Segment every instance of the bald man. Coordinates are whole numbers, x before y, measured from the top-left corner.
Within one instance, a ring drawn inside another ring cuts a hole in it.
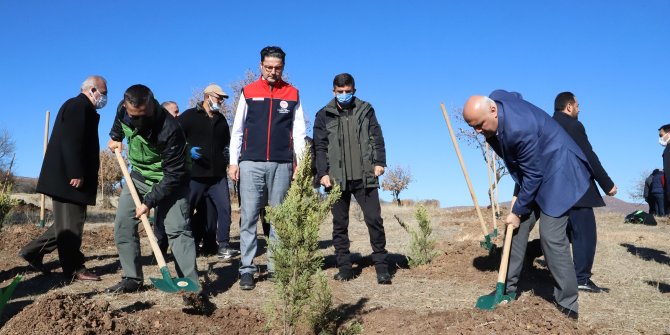
[[[566,231],[569,211],[586,192],[590,184],[591,173],[586,156],[560,125],[541,109],[522,99],[520,94],[496,89],[489,97],[471,96],[464,106],[463,115],[465,121],[479,133],[485,136],[486,140],[503,160],[516,184],[515,191],[517,198],[505,223],[518,227],[513,237],[506,286],[507,293],[516,293],[528,240],[529,234],[537,220],[541,219],[540,230],[541,244],[550,272],[555,280],[554,299],[558,310],[572,319],[578,319],[578,290],[575,272]]]
[[[176,102],[172,101],[165,101],[160,105],[168,111],[168,113],[174,117],[178,117],[180,113],[179,108]]]

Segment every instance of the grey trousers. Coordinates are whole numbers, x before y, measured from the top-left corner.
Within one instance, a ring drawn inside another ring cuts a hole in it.
[[[241,264],[239,270],[240,274],[257,272],[257,267],[252,263],[257,249],[257,224],[261,208],[266,204],[262,201],[265,189],[267,188],[268,204],[273,207],[279,205],[284,200],[290,185],[292,177],[292,163],[241,161],[240,166],[240,178],[241,216],[240,239]],[[277,242],[277,237],[271,223],[269,235],[270,243]],[[268,249],[268,271],[273,272],[274,268],[270,249]]]
[[[41,261],[44,255],[57,249],[64,276],[69,277],[81,271],[85,270],[84,261],[84,256],[80,249],[84,225],[86,218],[86,212],[87,206],[73,203],[59,201],[58,199],[52,199],[53,207],[54,223],[40,236],[32,241],[19,252],[24,255],[31,261],[39,260]]]
[[[194,240],[188,219],[189,217],[188,188],[185,184],[156,205],[156,219],[164,223],[169,245],[175,258],[175,267],[179,277],[186,277],[199,284],[196,265],[196,252]],[[135,219],[135,205],[126,183],[120,197],[115,222],[115,242],[119,255],[119,259],[124,273],[122,277],[143,280],[143,274],[140,262],[140,238],[138,232],[139,219]],[[147,184],[133,178],[133,182],[141,198],[151,190]]]
[[[554,292],[554,299],[560,306],[578,313],[578,291],[575,271],[570,250],[570,244],[566,232],[567,223],[569,218],[567,214],[557,218],[551,217],[540,211],[536,211],[523,221],[513,235],[507,278],[506,292],[516,292],[524,260],[529,234],[539,217],[540,221],[540,236],[541,246],[550,272],[555,281]]]

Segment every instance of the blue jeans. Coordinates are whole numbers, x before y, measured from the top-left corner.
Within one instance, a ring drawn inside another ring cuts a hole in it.
[[[289,188],[292,177],[292,163],[242,161],[239,165],[240,171],[240,185],[239,189],[241,200],[241,216],[240,239],[241,264],[239,270],[240,274],[257,272],[257,267],[252,263],[257,250],[257,225],[260,210],[264,205],[263,198],[264,188],[268,193],[268,204],[273,207],[279,205],[284,199]],[[269,238],[271,243],[277,242],[277,237],[271,223]],[[268,272],[274,271],[271,253],[268,248]]]

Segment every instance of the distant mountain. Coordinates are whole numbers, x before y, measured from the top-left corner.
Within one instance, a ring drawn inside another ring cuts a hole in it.
[[[37,178],[27,177],[15,176],[15,184],[12,192],[19,193],[35,193],[37,182]]]
[[[603,199],[605,200],[606,206],[604,207],[595,208],[595,212],[605,212],[621,214],[626,215],[636,210],[641,210],[648,211],[648,207],[645,202],[641,203],[631,203],[614,197],[604,196]],[[448,207],[448,209],[458,210],[473,209],[473,206],[456,206],[452,207]],[[501,202],[500,205],[503,208],[509,208],[510,200],[505,202]],[[480,208],[487,208],[487,206],[485,205]]]
[[[604,196],[603,198],[607,206],[605,207],[596,208],[596,211],[605,212],[617,213],[626,215],[636,210],[641,210],[648,211],[648,206],[646,202],[638,203],[630,203],[614,197]]]

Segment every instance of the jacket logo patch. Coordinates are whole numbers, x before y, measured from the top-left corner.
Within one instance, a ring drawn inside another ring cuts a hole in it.
[[[288,105],[288,102],[283,100],[281,102],[280,100],[279,106],[282,107],[277,110],[280,113],[285,114],[291,112],[287,109]]]
[[[253,99],[252,97],[252,101],[262,101],[265,99],[261,97],[254,97]]]

